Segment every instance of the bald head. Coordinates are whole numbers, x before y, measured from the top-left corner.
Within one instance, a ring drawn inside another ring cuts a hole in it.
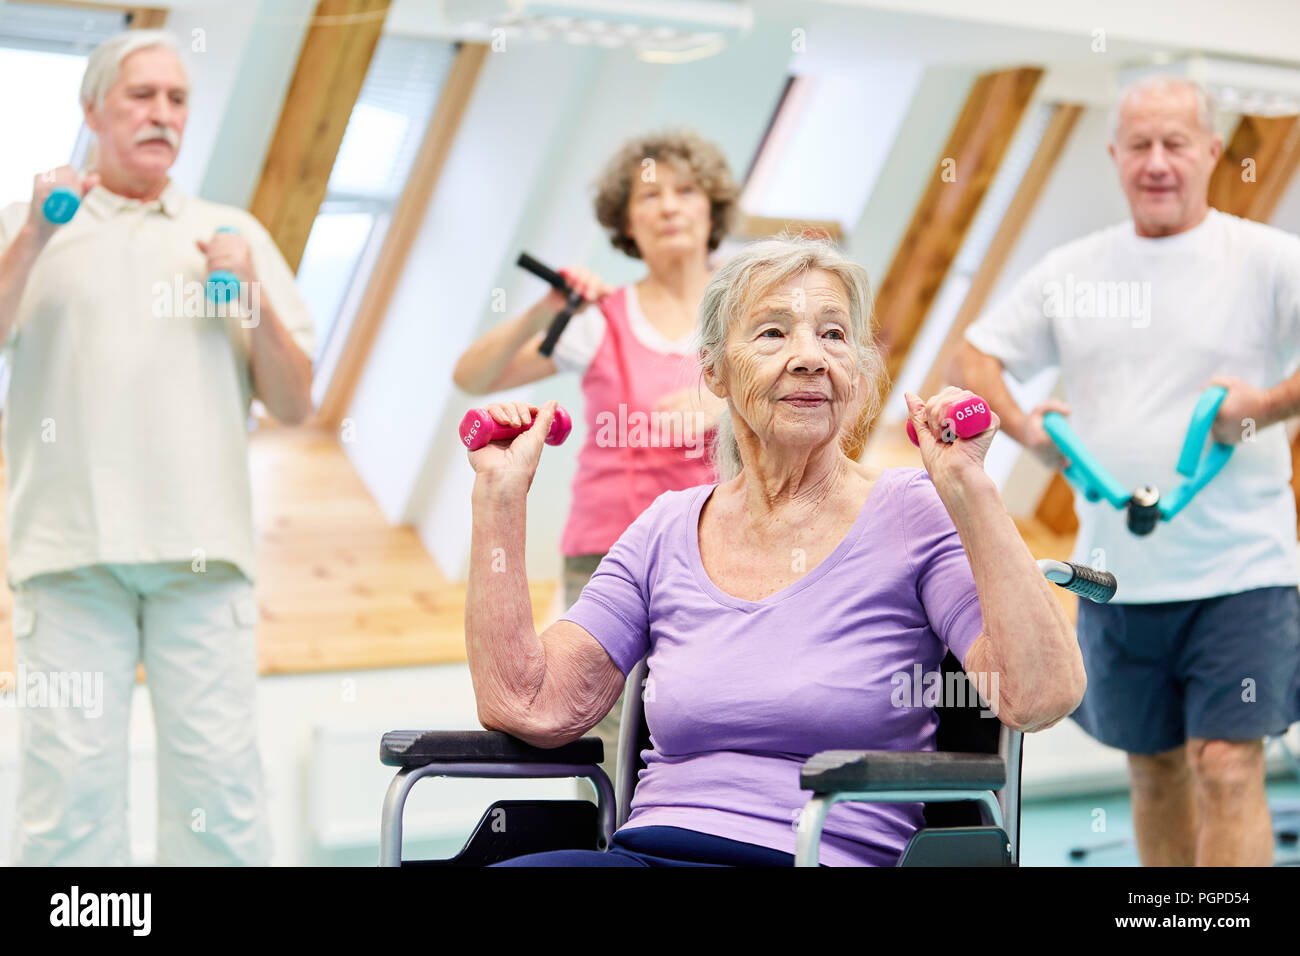
[[[1108,148],[1115,165],[1139,236],[1156,237],[1175,234],[1197,226],[1208,212],[1207,194],[1210,177],[1223,149],[1222,139],[1214,132],[1213,102],[1199,84],[1181,77],[1157,74],[1140,80],[1123,91],[1112,118],[1112,140]]]

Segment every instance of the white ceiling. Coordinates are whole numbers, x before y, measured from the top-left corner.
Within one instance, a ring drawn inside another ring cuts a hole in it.
[[[1109,48],[1128,49],[1130,44],[1145,48],[1207,52],[1300,64],[1300,5],[1293,0],[1094,0],[1084,4],[1068,0],[812,0],[796,5],[839,9],[845,16],[844,24],[871,24],[879,14],[890,13],[912,22],[918,33],[904,27],[890,37],[895,42],[929,46],[939,38],[954,40],[969,51],[992,39],[1006,52],[1019,48],[1019,55],[1078,58],[1094,55],[1088,47],[1094,31],[1104,30]],[[956,34],[937,25],[944,20],[956,27]],[[995,32],[971,27],[997,27]]]
[[[756,22],[804,17],[809,42],[835,50],[851,50],[852,56],[874,55],[971,65],[1035,62],[1071,63],[1086,67],[1104,61],[1148,60],[1153,53],[1211,52],[1231,56],[1300,64],[1300,4],[1292,0],[1138,0],[1092,0],[1084,5],[1070,0],[751,0]],[[395,0],[387,22],[390,31],[443,35],[442,0]],[[1093,52],[1095,31],[1104,31],[1106,52]],[[644,7],[642,0],[629,0],[628,6]],[[485,7],[500,6],[500,0],[485,1]],[[619,0],[604,0],[616,7]]]
[[[1283,0],[1091,0],[1087,4],[1069,0],[750,0],[758,25],[773,18],[805,18],[810,55],[850,58],[879,56],[968,65],[1046,63],[1069,69],[1091,69],[1104,63],[1109,70],[1147,60],[1154,54],[1181,55],[1198,52],[1300,65],[1300,1]],[[392,32],[445,36],[441,0],[394,0],[385,28]],[[212,9],[228,16],[252,16],[264,7],[262,0],[143,0],[166,8]],[[1106,52],[1092,52],[1095,31],[1105,31]],[[101,5],[120,5],[121,0],[86,0]],[[644,0],[627,0],[642,7]]]

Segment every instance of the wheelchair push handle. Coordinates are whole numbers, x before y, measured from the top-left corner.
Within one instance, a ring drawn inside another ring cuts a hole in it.
[[[1117,581],[1114,574],[1071,562],[1065,562],[1049,559],[1038,560],[1038,566],[1048,580],[1061,587],[1097,603],[1106,603],[1113,598],[1117,590]]]
[[[517,260],[517,265],[539,277],[566,296],[566,304],[552,321],[539,349],[539,354],[550,357],[559,339],[572,316],[583,304],[584,300],[581,295],[570,287],[567,281],[560,273],[546,266],[525,252],[521,252]]]

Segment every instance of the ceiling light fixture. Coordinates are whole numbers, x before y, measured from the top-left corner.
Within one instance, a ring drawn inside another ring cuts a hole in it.
[[[629,48],[643,61],[663,64],[684,63],[714,55],[724,49],[729,39],[749,32],[753,24],[753,11],[748,0],[557,0],[444,0],[443,11],[448,26],[462,38],[490,42],[501,29],[506,37],[544,43],[543,36],[582,46],[595,46],[606,49]]]

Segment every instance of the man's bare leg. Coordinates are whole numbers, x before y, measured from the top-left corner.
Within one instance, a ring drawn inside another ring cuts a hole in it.
[[[1134,829],[1142,866],[1192,866],[1196,861],[1199,811],[1193,773],[1189,766],[1186,746],[1152,755],[1128,754]]]
[[[1188,762],[1195,784],[1200,823],[1200,830],[1195,861],[1197,865],[1218,866],[1271,866],[1273,862],[1273,837],[1265,787],[1265,763],[1263,741],[1232,741],[1191,738],[1187,743]]]

